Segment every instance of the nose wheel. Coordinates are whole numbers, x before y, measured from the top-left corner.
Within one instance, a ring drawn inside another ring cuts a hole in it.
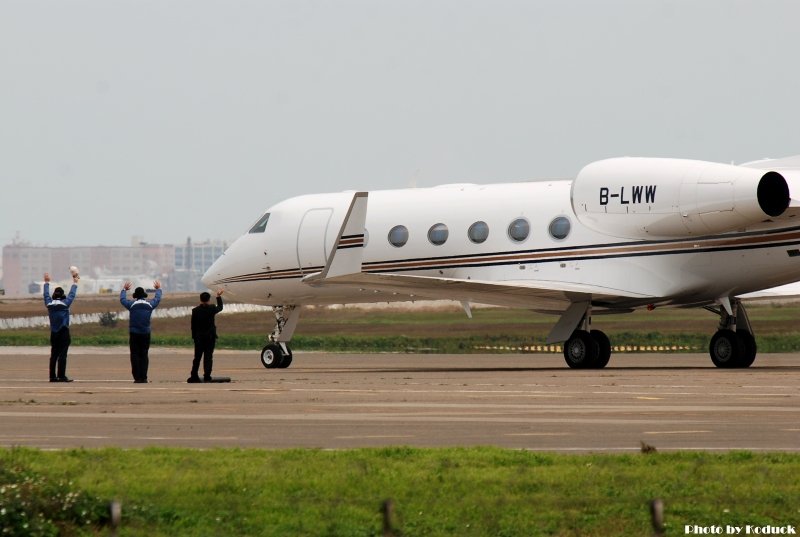
[[[288,368],[292,361],[292,352],[287,345],[285,352],[279,343],[270,343],[263,348],[261,352],[261,362],[264,367],[269,369],[276,368]]]
[[[299,319],[300,307],[292,305],[285,305],[281,306],[273,306],[273,313],[275,317],[276,324],[274,329],[267,337],[268,342],[262,349],[260,355],[260,359],[263,366],[268,369],[281,368],[289,367],[292,362],[292,352],[288,345],[296,327]]]

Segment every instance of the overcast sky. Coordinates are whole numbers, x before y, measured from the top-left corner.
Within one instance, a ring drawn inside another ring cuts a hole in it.
[[[592,160],[621,155],[682,157],[727,162],[800,154],[800,30],[800,1],[395,0],[281,1],[163,0],[0,0],[0,246],[16,236],[38,245],[126,245],[133,234],[160,243],[236,238],[270,205],[291,196],[313,192],[427,186],[451,182],[501,182],[548,177],[571,177]]]

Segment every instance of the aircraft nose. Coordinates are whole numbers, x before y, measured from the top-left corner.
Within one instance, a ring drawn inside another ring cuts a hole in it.
[[[201,279],[202,283],[209,289],[220,285],[218,282],[225,277],[224,270],[224,254],[213,263],[204,274]]]

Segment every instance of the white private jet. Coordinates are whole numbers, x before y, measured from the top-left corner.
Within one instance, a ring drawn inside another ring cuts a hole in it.
[[[800,156],[782,159],[758,161],[738,166],[692,160],[647,158],[615,158],[588,164],[574,180],[542,181],[484,185],[464,184],[384,191],[317,194],[291,198],[272,207],[209,268],[202,280],[207,286],[240,301],[273,306],[277,324],[260,356],[265,367],[287,367],[293,360],[289,344],[303,305],[314,305],[440,299],[459,300],[469,316],[471,303],[516,307],[561,315],[547,338],[548,343],[564,342],[564,358],[570,368],[603,368],[612,354],[608,336],[591,327],[593,314],[630,312],[638,308],[672,307],[703,307],[719,316],[719,328],[710,341],[710,358],[718,368],[744,368],[753,364],[757,350],[753,329],[739,296],[800,280]]]

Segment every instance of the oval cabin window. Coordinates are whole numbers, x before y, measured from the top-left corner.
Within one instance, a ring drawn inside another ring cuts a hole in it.
[[[447,240],[449,235],[449,231],[446,225],[442,223],[437,223],[430,228],[428,234],[428,238],[431,243],[435,245],[440,245],[444,244]]]
[[[556,218],[550,223],[549,228],[549,232],[552,237],[557,240],[562,240],[566,238],[569,234],[571,229],[571,224],[569,219],[565,217],[561,216]]]
[[[508,234],[511,239],[517,242],[521,242],[527,239],[529,234],[530,226],[527,220],[523,218],[518,218],[512,222],[509,226],[508,230]]]
[[[476,244],[483,243],[488,237],[489,231],[489,227],[485,222],[481,221],[477,221],[470,226],[468,230],[468,237],[470,241]]]
[[[399,225],[392,228],[389,232],[388,236],[388,240],[393,246],[397,247],[401,247],[405,245],[408,241],[409,235],[408,231],[406,227],[402,225]]]

